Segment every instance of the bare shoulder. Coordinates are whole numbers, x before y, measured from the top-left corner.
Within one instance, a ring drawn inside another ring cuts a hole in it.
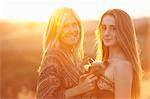
[[[132,78],[132,74],[133,68],[132,70],[132,65],[129,61],[125,60],[119,60],[113,63],[114,67],[114,76],[116,79],[117,80],[126,80],[124,79],[128,80],[131,80]]]
[[[121,72],[126,71],[130,71],[131,73],[132,69],[132,65],[131,62],[130,62],[126,60],[119,60],[113,63],[113,64],[116,71],[123,71]]]

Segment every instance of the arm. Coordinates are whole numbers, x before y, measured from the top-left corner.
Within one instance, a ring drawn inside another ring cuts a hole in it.
[[[40,75],[38,83],[37,92],[37,99],[55,99],[62,98],[60,99],[67,98],[71,98],[77,96],[86,92],[90,90],[94,89],[94,84],[93,86],[92,82],[97,79],[94,75],[89,75],[83,82],[78,84],[77,86],[67,89],[60,90],[61,86],[63,86],[61,81],[62,81],[60,77],[59,77],[61,74],[61,70],[60,72],[61,68],[60,68],[61,66],[57,63],[59,62],[54,62],[57,60],[52,58],[47,58],[44,60],[43,61]],[[55,93],[62,93],[61,94],[61,95],[59,94],[59,96]]]
[[[59,99],[64,97],[64,90],[62,89],[60,89],[62,85],[61,86],[61,81],[62,81],[60,77],[61,73],[61,70],[59,62],[53,57],[45,56],[45,57],[41,65],[41,68],[39,77],[37,87],[37,99],[56,99],[60,98]]]
[[[83,76],[83,78],[86,77],[84,80],[78,82],[80,83],[76,86],[72,88],[66,90],[65,93],[65,98],[69,98],[70,99],[75,96],[77,96],[83,94],[92,90],[96,87],[96,84],[94,84],[94,81],[98,79],[97,78],[95,75],[92,74],[88,75],[90,74],[86,74],[82,75],[80,79],[82,79]]]
[[[115,99],[131,99],[131,95],[132,83],[132,67],[130,63],[126,62],[119,62],[121,63],[117,63],[114,67],[115,67],[114,69],[114,73],[115,87]]]

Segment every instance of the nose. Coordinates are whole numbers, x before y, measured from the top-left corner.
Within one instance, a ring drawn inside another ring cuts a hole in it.
[[[70,27],[70,31],[73,35],[76,31],[76,28],[75,27],[71,25]]]
[[[106,29],[106,31],[104,33],[105,36],[109,36],[109,34],[110,34],[108,29]]]
[[[71,28],[72,31],[75,31],[76,29],[74,25],[72,25]]]

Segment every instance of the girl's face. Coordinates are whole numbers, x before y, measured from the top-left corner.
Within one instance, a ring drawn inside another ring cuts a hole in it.
[[[66,18],[61,34],[62,32],[61,38],[61,42],[63,42],[65,44],[70,46],[75,45],[79,42],[80,36],[80,31],[81,33],[80,28],[78,24],[76,19],[72,16],[67,16],[67,20]]]
[[[104,43],[104,45],[108,47],[113,46],[115,45],[117,41],[116,40],[116,31],[115,20],[113,16],[107,15],[105,17],[104,15],[101,26],[102,34],[102,39]]]

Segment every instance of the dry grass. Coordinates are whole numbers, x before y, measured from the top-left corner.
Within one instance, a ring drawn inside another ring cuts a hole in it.
[[[18,94],[18,99],[36,99],[35,94],[35,93],[27,89],[26,87],[22,87],[22,89]]]

